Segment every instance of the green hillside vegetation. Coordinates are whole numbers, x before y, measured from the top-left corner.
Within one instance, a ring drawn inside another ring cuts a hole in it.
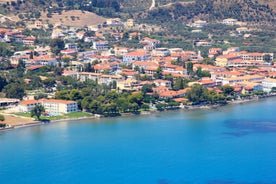
[[[186,22],[200,18],[211,21],[216,20],[220,20],[226,18],[235,18],[241,21],[263,23],[271,23],[275,21],[275,13],[271,7],[275,8],[276,0],[271,0],[267,1],[263,0],[256,1],[256,0],[193,0],[195,1],[187,0],[156,0],[156,8],[150,11],[149,9],[153,0],[92,0],[23,0],[17,0],[3,3],[0,9],[2,13],[20,15],[20,19],[29,18],[40,18],[42,12],[46,12],[49,19],[53,13],[60,13],[64,10],[80,10],[92,12],[102,16],[111,17],[120,17],[127,18],[132,17],[146,21],[150,20],[156,23],[159,23],[171,21],[177,21]],[[189,3],[181,3],[183,2],[191,2]]]
[[[235,0],[231,1],[221,0],[195,0],[195,2],[190,4],[184,5],[180,3],[173,4],[170,8],[158,8],[149,12],[144,18],[149,20],[153,20],[159,22],[165,22],[173,20],[176,21],[187,21],[193,19],[197,17],[210,21],[219,20],[227,18],[234,18],[240,21],[251,22],[260,22],[258,23],[267,22],[275,22],[275,14],[272,8],[268,5],[261,4],[254,0]]]

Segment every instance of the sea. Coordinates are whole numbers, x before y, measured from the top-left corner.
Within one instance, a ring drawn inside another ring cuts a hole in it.
[[[18,129],[0,133],[0,183],[5,184],[47,184],[51,183],[55,184],[66,183],[79,184],[83,183],[100,184],[195,184],[201,183],[220,184],[256,184],[260,183],[269,184],[276,183],[276,98],[268,98],[259,101],[242,104],[235,104],[207,110],[181,110],[155,113],[148,115],[82,120],[51,123],[44,125]]]

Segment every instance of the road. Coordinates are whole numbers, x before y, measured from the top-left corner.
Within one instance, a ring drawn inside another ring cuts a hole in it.
[[[149,9],[150,10],[154,9],[156,4],[156,1],[154,0],[152,0],[152,3]]]

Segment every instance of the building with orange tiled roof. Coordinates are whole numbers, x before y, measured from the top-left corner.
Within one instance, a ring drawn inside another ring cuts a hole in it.
[[[144,61],[148,60],[149,56],[149,53],[147,51],[143,50],[135,50],[137,51],[133,51],[123,55],[123,60],[124,64],[128,64],[127,65],[131,64],[135,61]]]

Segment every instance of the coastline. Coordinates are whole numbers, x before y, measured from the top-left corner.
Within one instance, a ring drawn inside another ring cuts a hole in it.
[[[265,99],[276,96],[276,94],[275,94],[263,97],[255,97],[247,99],[243,99],[231,101],[229,101],[225,104],[213,104],[207,105],[209,104],[201,105],[185,105],[182,107],[178,109],[180,110],[191,110],[191,111],[195,110],[204,109],[209,110],[218,108],[224,106],[238,104],[243,104],[251,102],[255,102],[261,99]],[[88,119],[93,119],[106,118],[105,116],[99,115],[95,115],[93,116],[89,116],[74,118],[67,118],[55,120],[51,120],[46,122],[40,121],[32,121],[28,123],[29,122],[15,125],[0,129],[0,133],[2,132],[14,130],[14,129],[25,128],[29,127],[38,126],[51,123],[56,123],[64,121],[72,121]],[[157,113],[163,111],[152,110],[150,111],[142,111],[139,113],[122,113],[121,116],[124,117],[139,115],[149,115]],[[171,109],[167,109],[166,112],[172,111]]]

